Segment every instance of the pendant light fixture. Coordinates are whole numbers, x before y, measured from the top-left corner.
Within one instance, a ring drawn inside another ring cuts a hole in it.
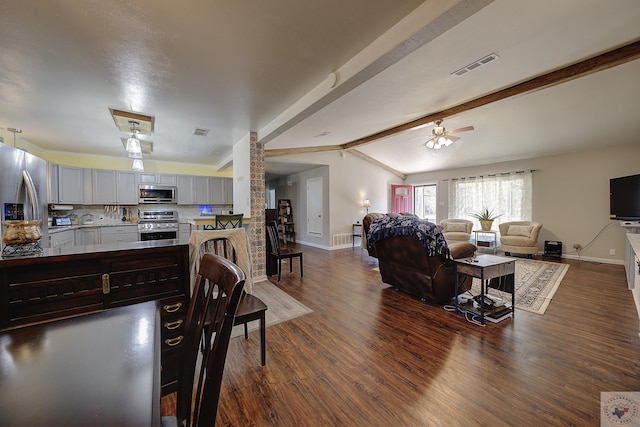
[[[127,142],[126,151],[129,153],[140,154],[142,153],[141,148],[140,140],[136,137],[138,123],[133,120],[129,122],[131,129],[132,134],[130,138],[128,138]]]
[[[142,159],[134,159],[133,162],[132,169],[139,172],[144,171],[144,167]]]

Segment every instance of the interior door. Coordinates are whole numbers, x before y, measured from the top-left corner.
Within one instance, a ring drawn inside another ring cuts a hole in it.
[[[391,185],[392,203],[391,209],[392,213],[408,212],[413,213],[413,187],[410,185]]]
[[[323,182],[322,177],[307,180],[307,233],[312,235],[319,236],[323,236]]]

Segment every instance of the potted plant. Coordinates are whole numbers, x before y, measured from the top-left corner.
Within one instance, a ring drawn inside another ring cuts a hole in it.
[[[481,227],[483,231],[487,231],[491,230],[492,226],[494,220],[503,214],[495,215],[493,211],[485,207],[483,210],[471,213],[473,214],[470,215],[479,220]]]

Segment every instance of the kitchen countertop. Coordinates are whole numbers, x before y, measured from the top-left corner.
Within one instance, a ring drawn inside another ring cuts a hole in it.
[[[67,230],[74,230],[84,228],[107,227],[130,226],[137,226],[137,223],[129,222],[115,221],[103,222],[95,222],[92,224],[81,224],[66,226],[48,226],[48,231],[49,235],[54,234]],[[180,220],[178,224],[184,224],[195,225],[194,223],[186,220]]]
[[[108,243],[109,244],[86,245],[72,246],[52,248],[43,248],[42,254],[32,256],[10,257],[4,258],[0,255],[0,266],[23,262],[31,258],[40,258],[53,257],[63,255],[70,255],[90,253],[95,253],[110,252],[124,250],[130,250],[181,245],[189,245],[189,238],[185,239],[177,239],[157,240],[130,242]],[[80,226],[70,226],[74,227],[78,228]]]

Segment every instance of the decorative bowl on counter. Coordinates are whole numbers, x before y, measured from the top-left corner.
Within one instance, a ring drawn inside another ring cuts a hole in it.
[[[6,221],[1,221],[4,228],[2,239],[5,244],[11,246],[18,246],[33,243],[39,241],[42,237],[42,233],[40,229],[41,220],[8,220]]]

